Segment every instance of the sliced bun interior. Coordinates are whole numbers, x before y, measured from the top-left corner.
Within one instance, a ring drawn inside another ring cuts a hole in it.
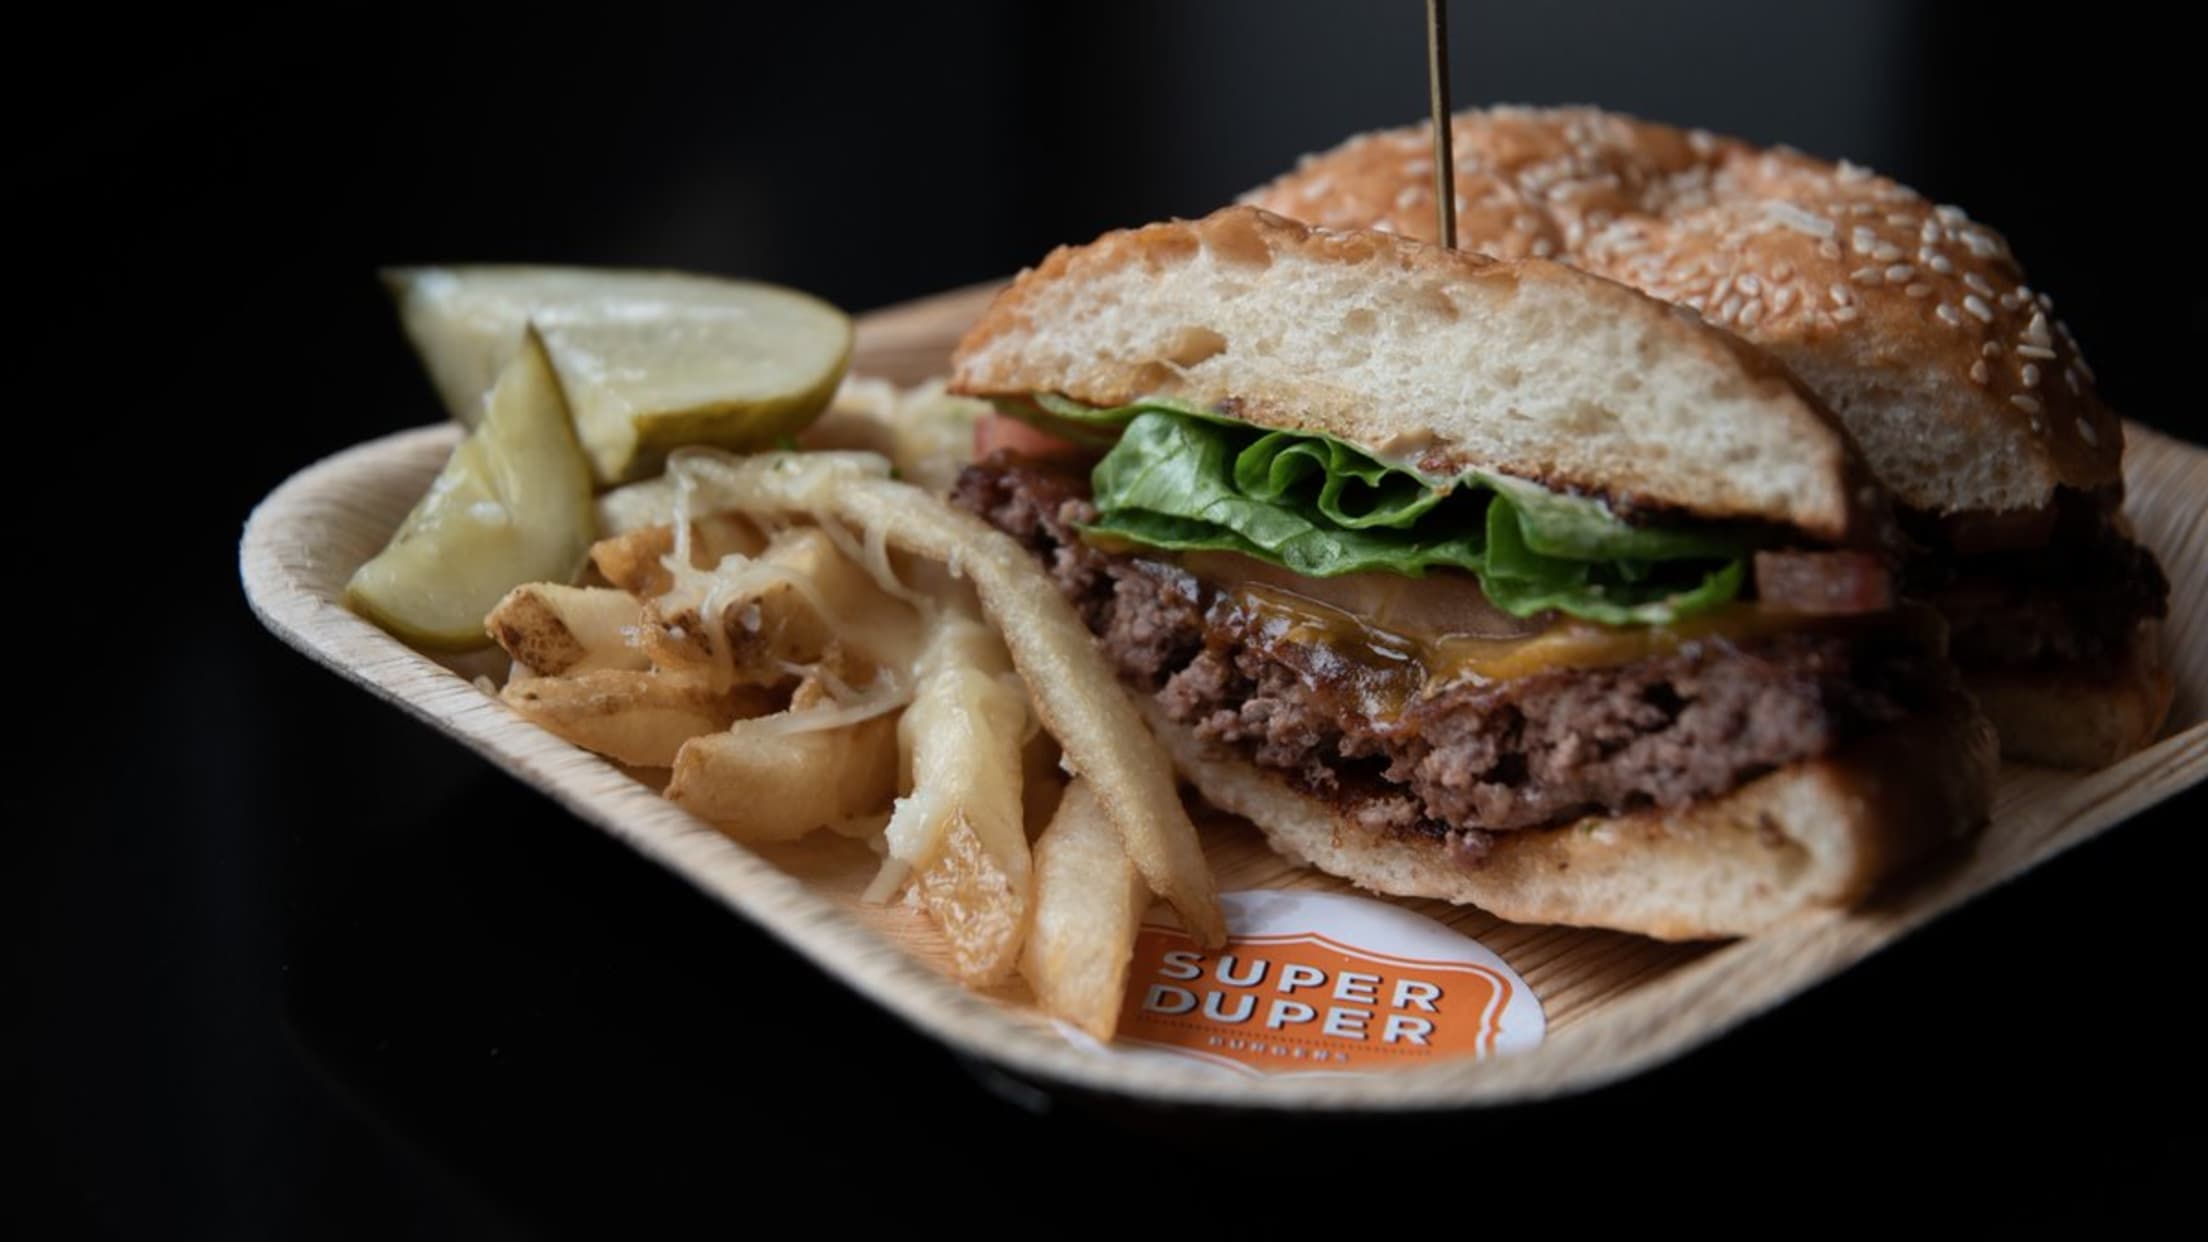
[[[1538,259],[1499,262],[1375,232],[1317,230],[1251,207],[1232,207],[1198,221],[1154,224],[1055,252],[1006,291],[962,342],[954,361],[954,389],[988,397],[1051,392],[1103,407],[1161,395],[1227,410],[1254,424],[1322,431],[1394,461],[1442,476],[1477,467],[1638,506],[1785,524],[1837,541],[1856,523],[1861,500],[1844,431],[1777,363],[1695,318],[1619,284]]]
[[[2032,288],[2004,237],[1961,211],[1859,167],[1587,108],[1502,108],[1461,112],[1453,122],[1459,246],[1497,256],[1550,256],[1686,307],[1776,354],[1846,422],[1880,481],[1904,506],[1932,512],[2033,509],[2049,503],[2056,486],[2092,488],[2118,483],[2123,426],[2095,392],[2094,375],[2045,291]],[[1318,225],[1386,229],[1423,238],[1435,237],[1430,123],[1355,137],[1244,197],[1245,201]]]

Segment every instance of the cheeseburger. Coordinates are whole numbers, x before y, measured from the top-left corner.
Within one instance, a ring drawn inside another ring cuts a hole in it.
[[[952,386],[1051,434],[1048,456],[993,455],[961,476],[953,498],[1026,544],[1081,613],[1189,780],[1212,802],[1252,820],[1282,853],[1386,893],[1472,902],[1510,919],[1616,927],[1674,939],[1750,932],[1800,909],[1850,902],[1899,865],[1979,826],[1987,812],[1995,743],[1946,663],[1938,618],[1897,598],[1890,509],[1840,424],[1780,363],[1696,318],[1618,283],[1539,258],[1499,261],[1370,230],[1315,229],[1246,205],[1059,249],[1003,293],[958,347]]]
[[[2121,518],[2123,426],[2097,394],[2094,374],[2045,291],[2035,289],[1999,232],[1861,168],[1587,109],[1500,108],[1457,115],[1452,130],[1459,245],[1501,257],[1551,257],[1685,307],[1774,354],[1838,414],[1890,495],[1913,542],[1903,585],[1936,605],[1951,625],[1954,658],[2014,757],[2075,766],[2100,766],[2151,741],[2169,707],[2173,684],[2157,646],[2168,586],[2155,558],[2132,539]],[[1431,126],[1360,136],[1245,198],[1301,220],[1433,238]]]

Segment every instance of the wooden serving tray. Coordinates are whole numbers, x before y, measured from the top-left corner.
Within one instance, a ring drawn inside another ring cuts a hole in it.
[[[1548,1039],[1532,1052],[1361,1077],[1224,1076],[1201,1067],[1103,1056],[1068,1043],[1035,1012],[1020,984],[977,995],[947,977],[945,945],[924,916],[900,904],[870,908],[858,900],[877,863],[865,846],[824,833],[788,846],[751,850],[731,842],[616,766],[527,723],[455,669],[415,652],[344,609],[338,601],[352,570],[378,550],[442,464],[459,435],[453,425],[399,433],[340,453],[293,476],[255,509],[241,544],[241,571],[251,606],[272,631],[319,662],[466,744],[569,809],[686,877],[848,985],[949,1045],[1026,1077],[1162,1102],[1268,1107],[1430,1109],[1519,1101],[1588,1088],[1664,1062],[1855,963],[1922,924],[2208,776],[2208,633],[2196,627],[2208,600],[2208,452],[2134,425],[2127,427],[2128,512],[2140,538],[2158,554],[2173,583],[2168,645],[2179,688],[2162,740],[2119,765],[2087,775],[2011,765],[2002,772],[1992,824],[1970,856],[1867,908],[1803,918],[1755,938],[1719,944],[1670,945],[1619,933],[1505,924],[1481,912],[1424,900],[1403,903],[1469,933],[1504,957],[1535,990],[1547,1011]],[[992,291],[977,287],[879,312],[861,319],[854,370],[908,383],[942,371],[950,347]],[[1348,891],[1348,885],[1279,860],[1247,824],[1210,813],[1198,818],[1220,887]]]

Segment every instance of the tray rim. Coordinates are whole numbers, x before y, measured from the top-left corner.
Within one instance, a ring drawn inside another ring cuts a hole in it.
[[[2119,763],[2055,789],[2056,827],[2009,860],[1980,851],[1890,905],[1813,915],[1713,951],[1633,991],[1525,1053],[1365,1077],[1219,1076],[1204,1070],[1094,1056],[934,971],[777,867],[679,809],[604,760],[527,723],[466,680],[359,619],[305,578],[324,566],[310,537],[316,525],[344,512],[346,499],[396,471],[431,472],[460,432],[446,422],[397,432],[344,449],[291,475],[252,510],[241,539],[238,564],[250,608],[269,631],[316,662],[453,738],[570,811],[679,875],[835,978],[945,1046],[1032,1080],[1158,1104],[1256,1110],[1437,1111],[1528,1102],[1593,1090],[1684,1055],[1898,941],[1913,930],[2208,777],[2208,719],[2197,722]],[[2208,465],[2208,450],[2129,423],[2127,449],[2184,454]]]

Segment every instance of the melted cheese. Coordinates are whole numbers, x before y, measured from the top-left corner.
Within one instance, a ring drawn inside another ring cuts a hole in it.
[[[1552,620],[1521,636],[1499,637],[1434,629],[1385,628],[1306,596],[1266,584],[1246,582],[1227,591],[1227,597],[1253,621],[1252,637],[1314,681],[1348,697],[1350,704],[1370,718],[1392,717],[1416,701],[1467,682],[1486,683],[1516,680],[1555,670],[1613,667],[1669,654],[1691,642],[1715,639],[1743,641],[1811,627],[1811,619],[1743,601],[1664,626],[1610,627],[1570,618]]]
[[[831,705],[783,712],[756,722],[755,727],[782,735],[848,726],[901,708],[911,701],[912,685],[900,671],[910,665],[916,638],[912,615],[890,616],[875,608],[860,616],[830,600],[815,576],[776,562],[773,541],[760,557],[729,553],[716,565],[700,569],[692,563],[693,520],[725,507],[714,502],[710,462],[678,453],[670,463],[672,547],[662,560],[672,585],[653,605],[666,617],[693,611],[698,619],[698,637],[712,663],[715,683],[724,687],[737,679],[729,642],[732,608],[736,626],[755,631],[760,627],[758,597],[772,587],[788,587],[834,635],[837,643],[876,662],[872,681],[863,689],[853,689],[823,664],[784,664],[783,673],[815,676],[828,692]],[[871,529],[856,537],[828,512],[824,496],[806,511],[842,556],[865,572],[885,594],[913,603],[924,617],[934,602],[901,582],[890,560],[885,532]]]

